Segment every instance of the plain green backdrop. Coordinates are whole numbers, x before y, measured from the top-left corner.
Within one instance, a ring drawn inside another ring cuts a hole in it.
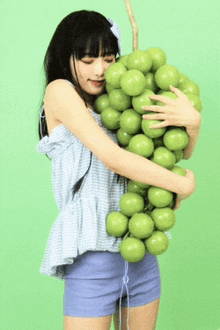
[[[84,9],[97,11],[114,19],[121,29],[122,43],[122,53],[126,54],[132,52],[132,31],[123,0],[101,1],[78,0],[48,1],[8,1],[0,0],[1,58],[1,164],[0,168],[1,182],[0,196],[1,236],[1,272],[0,279],[1,287],[0,330],[61,330],[63,325],[63,302],[64,282],[53,278],[41,275],[39,271],[43,258],[50,229],[59,213],[53,195],[51,179],[51,161],[36,151],[38,140],[37,125],[44,80],[42,65],[46,49],[59,22],[72,11]],[[170,232],[172,237],[168,251],[159,257],[162,283],[162,294],[157,326],[157,330],[220,330],[220,268],[219,264],[220,246],[220,221],[219,136],[220,116],[219,112],[220,68],[219,20],[220,4],[218,0],[151,1],[145,0],[130,0],[139,30],[139,49],[146,49],[150,47],[160,47],[166,52],[168,63],[175,66],[200,86],[203,105],[201,133],[193,157],[187,161],[182,161],[178,164],[193,171],[196,177],[196,191],[190,198],[182,203],[180,209],[176,211],[177,223]]]

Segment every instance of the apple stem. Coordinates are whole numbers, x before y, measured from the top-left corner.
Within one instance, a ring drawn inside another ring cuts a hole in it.
[[[130,0],[124,0],[125,2],[127,11],[132,28],[133,36],[133,51],[138,49],[138,28],[136,23],[135,20],[132,10],[130,2]]]
[[[128,237],[128,235],[131,233],[128,231],[123,238],[123,240]]]

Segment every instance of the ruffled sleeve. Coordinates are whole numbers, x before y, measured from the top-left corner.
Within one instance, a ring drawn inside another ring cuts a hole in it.
[[[92,155],[90,150],[74,135],[62,124],[56,127],[52,132],[50,136],[44,136],[37,146],[38,152],[48,155],[52,160],[53,176],[52,174],[53,182],[53,188],[54,194],[58,207],[60,211],[64,208],[66,203],[70,201],[72,197],[72,190],[74,186],[86,173],[90,165]]]
[[[52,132],[50,136],[45,136],[42,138],[37,146],[37,151],[41,153],[46,154],[50,157],[53,158],[64,151],[69,145],[73,143],[76,138],[62,123],[61,125],[57,126]]]

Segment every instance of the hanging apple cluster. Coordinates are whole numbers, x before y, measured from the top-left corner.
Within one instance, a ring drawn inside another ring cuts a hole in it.
[[[175,67],[167,64],[166,54],[159,48],[150,48],[144,51],[136,50],[129,54],[121,57],[106,70],[106,87],[107,93],[98,97],[96,101],[96,111],[100,113],[102,122],[107,129],[117,132],[117,140],[120,146],[134,153],[149,159],[171,171],[181,175],[186,175],[185,170],[176,165],[183,157],[183,150],[187,146],[189,139],[188,135],[184,127],[170,127],[151,129],[151,125],[158,124],[161,120],[148,120],[142,119],[142,114],[154,114],[151,112],[142,110],[142,106],[155,105],[164,105],[163,103],[149,99],[149,95],[159,94],[175,100],[177,95],[170,91],[169,85],[179,88],[188,98],[196,109],[201,112],[202,108],[199,87]],[[129,180],[127,192],[120,198],[120,211],[109,213],[106,219],[106,228],[108,233],[116,237],[125,237],[119,246],[119,251],[124,259],[130,262],[137,262],[142,260],[147,250],[151,255],[160,255],[168,249],[169,244],[168,231],[175,225],[176,219],[173,209],[175,202],[175,194],[170,191],[154,186],[150,186],[146,184]]]

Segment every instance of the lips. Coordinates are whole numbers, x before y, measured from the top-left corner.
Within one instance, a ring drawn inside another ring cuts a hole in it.
[[[98,86],[102,85],[105,81],[106,80],[90,80],[90,81],[93,85]]]
[[[106,81],[104,80],[91,80],[89,81],[100,83]]]

